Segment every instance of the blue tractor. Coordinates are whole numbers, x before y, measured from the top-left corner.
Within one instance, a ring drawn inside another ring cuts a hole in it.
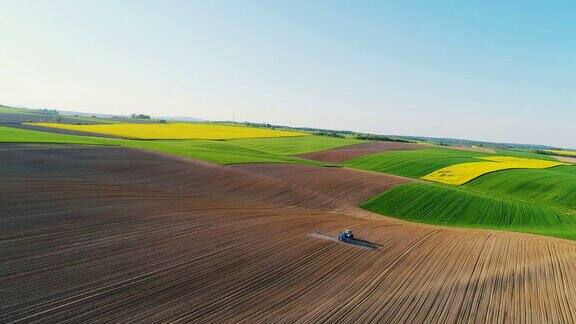
[[[353,240],[354,238],[354,236],[351,230],[348,229],[343,231],[338,234],[338,240],[342,242],[349,242]]]

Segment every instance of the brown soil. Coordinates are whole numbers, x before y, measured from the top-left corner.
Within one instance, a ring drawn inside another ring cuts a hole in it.
[[[562,162],[573,163],[575,163],[576,165],[576,157],[557,156],[552,156],[556,159]]]
[[[357,170],[329,167],[319,167],[293,164],[267,163],[259,163],[257,164],[240,164],[231,167],[237,170],[249,171],[257,175],[270,177],[287,183],[296,188],[304,189],[322,197],[325,201],[330,202],[332,206],[341,207],[346,207],[355,206],[368,198],[384,191],[393,186],[410,181],[409,179],[382,174],[378,174]],[[318,210],[319,204],[312,207]]]
[[[369,322],[576,322],[576,243],[556,239],[512,233],[446,228],[409,223],[387,218],[361,219],[334,210],[356,202],[375,191],[398,183],[398,178],[369,179],[365,173],[348,170],[279,165],[217,166],[201,162],[189,162],[126,149],[54,147],[50,149],[14,145],[0,148],[0,238],[2,263],[0,322],[21,321],[59,322],[63,321],[136,322],[178,321],[193,322]],[[352,228],[359,237],[381,245],[374,252],[312,236],[315,231],[334,233],[343,228]]]
[[[408,150],[425,148],[425,146],[414,144],[397,142],[375,141],[371,142],[351,145],[327,150],[301,154],[297,155],[298,157],[330,163],[339,163],[359,156],[391,150]]]

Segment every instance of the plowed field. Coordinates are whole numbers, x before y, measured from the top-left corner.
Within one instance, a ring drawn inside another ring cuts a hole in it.
[[[307,159],[320,161],[330,163],[338,163],[357,157],[374,153],[391,150],[409,150],[423,148],[423,146],[408,143],[379,141],[351,145],[343,147],[297,155],[300,157]]]
[[[331,205],[337,207],[354,207],[368,198],[388,189],[393,186],[408,182],[407,178],[398,177],[370,172],[358,170],[338,168],[319,167],[303,165],[293,165],[274,163],[261,164],[240,164],[232,167],[237,170],[250,171],[258,175],[263,175],[288,183],[294,188],[299,188],[321,196],[325,202],[331,202]],[[312,207],[317,210],[322,204]],[[299,201],[298,206],[304,203]]]
[[[557,239],[503,232],[435,227],[386,218],[370,219],[355,218],[341,209],[380,189],[404,180],[384,175],[374,180],[361,171],[289,165],[225,166],[167,158],[163,156],[117,148],[66,148],[6,145],[0,146],[0,243],[1,283],[0,322],[19,321],[58,322],[62,321],[139,322],[164,321],[207,322],[278,322],[285,321],[380,322],[444,322],[448,321],[509,322],[576,322],[576,243]],[[314,231],[334,232],[351,227],[359,237],[381,245],[373,251],[312,237]],[[339,172],[337,176],[328,176],[327,171]]]

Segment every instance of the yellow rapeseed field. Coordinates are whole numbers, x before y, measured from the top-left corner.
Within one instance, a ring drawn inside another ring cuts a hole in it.
[[[211,140],[274,137],[281,137],[302,136],[307,134],[301,133],[268,129],[247,127],[230,125],[193,123],[142,124],[110,124],[88,125],[76,125],[53,123],[32,123],[32,125],[46,127],[99,134],[109,135],[133,139],[206,139]]]
[[[546,150],[549,152],[558,155],[565,156],[576,157],[576,151],[560,150]]]
[[[487,161],[461,163],[443,168],[435,171],[421,178],[422,179],[449,184],[454,185],[461,185],[478,177],[486,173],[509,169],[517,169],[521,168],[536,169],[541,169],[566,164],[561,162],[522,158],[506,156],[492,156],[480,158]]]

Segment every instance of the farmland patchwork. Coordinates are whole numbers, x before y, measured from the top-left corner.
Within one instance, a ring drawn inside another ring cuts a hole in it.
[[[353,205],[381,190],[408,181],[398,177],[342,168],[323,168],[292,164],[261,164],[225,166],[173,158],[125,148],[22,145],[4,144],[0,151],[1,200],[0,223],[3,252],[1,290],[8,297],[0,307],[0,322],[217,322],[275,323],[280,322],[396,323],[495,322],[573,323],[576,319],[573,306],[576,299],[576,243],[507,232],[483,231],[427,226],[389,218],[353,217],[367,214]],[[359,238],[378,244],[376,251],[358,249],[343,243],[318,239],[310,235],[318,230],[334,235],[343,228],[352,228]],[[475,195],[464,198],[466,215],[451,214],[463,222],[486,215],[485,224],[499,224],[493,212],[509,203],[496,199],[479,213],[470,212],[479,197]],[[515,225],[544,226],[548,220],[554,227],[559,224],[552,209],[542,209],[546,216],[518,206],[527,219],[512,214]],[[410,189],[404,199],[420,207],[437,202],[424,199],[424,191]],[[425,184],[443,189],[438,196],[461,201],[452,194],[461,187]]]
[[[105,138],[52,133],[48,132],[0,126],[0,143],[36,143],[97,145],[120,146],[170,154],[189,158],[193,158],[221,164],[228,164],[258,162],[280,162],[310,164],[318,165],[322,163],[291,156],[292,154],[342,146],[359,142],[353,139],[334,138],[314,136],[301,136],[232,140],[138,140],[114,138]],[[219,125],[205,125],[212,127],[219,128]]]
[[[301,158],[318,158],[312,152],[323,152],[341,157],[357,156],[344,162],[343,166],[430,180],[441,183],[464,185],[458,188],[429,184],[408,184],[391,189],[373,198],[361,207],[383,214],[425,223],[433,223],[457,226],[495,228],[576,239],[572,233],[575,214],[576,168],[553,160],[530,158],[536,155],[522,153],[499,151],[498,155],[440,148],[429,148],[400,143],[359,141],[354,139],[311,136],[298,136],[246,139],[212,140],[147,140],[108,138],[59,134],[0,126],[0,142],[33,143],[48,143],[116,146],[158,152],[222,164],[262,163],[269,162],[320,166],[324,163]],[[223,137],[228,127],[245,131],[259,130],[252,128],[210,124],[182,124],[185,129],[191,125],[199,126],[212,136]],[[150,124],[127,128],[152,130],[161,128],[168,125]],[[269,169],[253,167],[249,168],[253,172],[261,174]],[[278,174],[281,179],[290,178],[290,174]],[[134,126],[126,124],[122,125],[88,125],[93,126]],[[360,155],[374,150],[383,150],[377,153]],[[179,130],[176,123],[167,129]],[[153,132],[141,136],[160,136]],[[268,133],[277,131],[265,129]]]
[[[478,152],[395,142],[359,140],[217,124],[62,125],[51,122],[50,128],[26,126],[0,127],[0,226],[6,271],[0,287],[10,299],[0,307],[0,322],[36,321],[53,322],[107,321],[256,322],[560,322],[575,323],[576,281],[576,241],[576,215],[576,166],[556,162],[552,156],[500,149]],[[358,238],[374,243],[375,250],[359,249],[336,239],[337,232],[351,228]],[[9,125],[33,115],[10,109]],[[329,240],[316,238],[316,232],[325,232]],[[117,137],[93,137],[95,131]],[[71,123],[98,122],[88,118]]]

